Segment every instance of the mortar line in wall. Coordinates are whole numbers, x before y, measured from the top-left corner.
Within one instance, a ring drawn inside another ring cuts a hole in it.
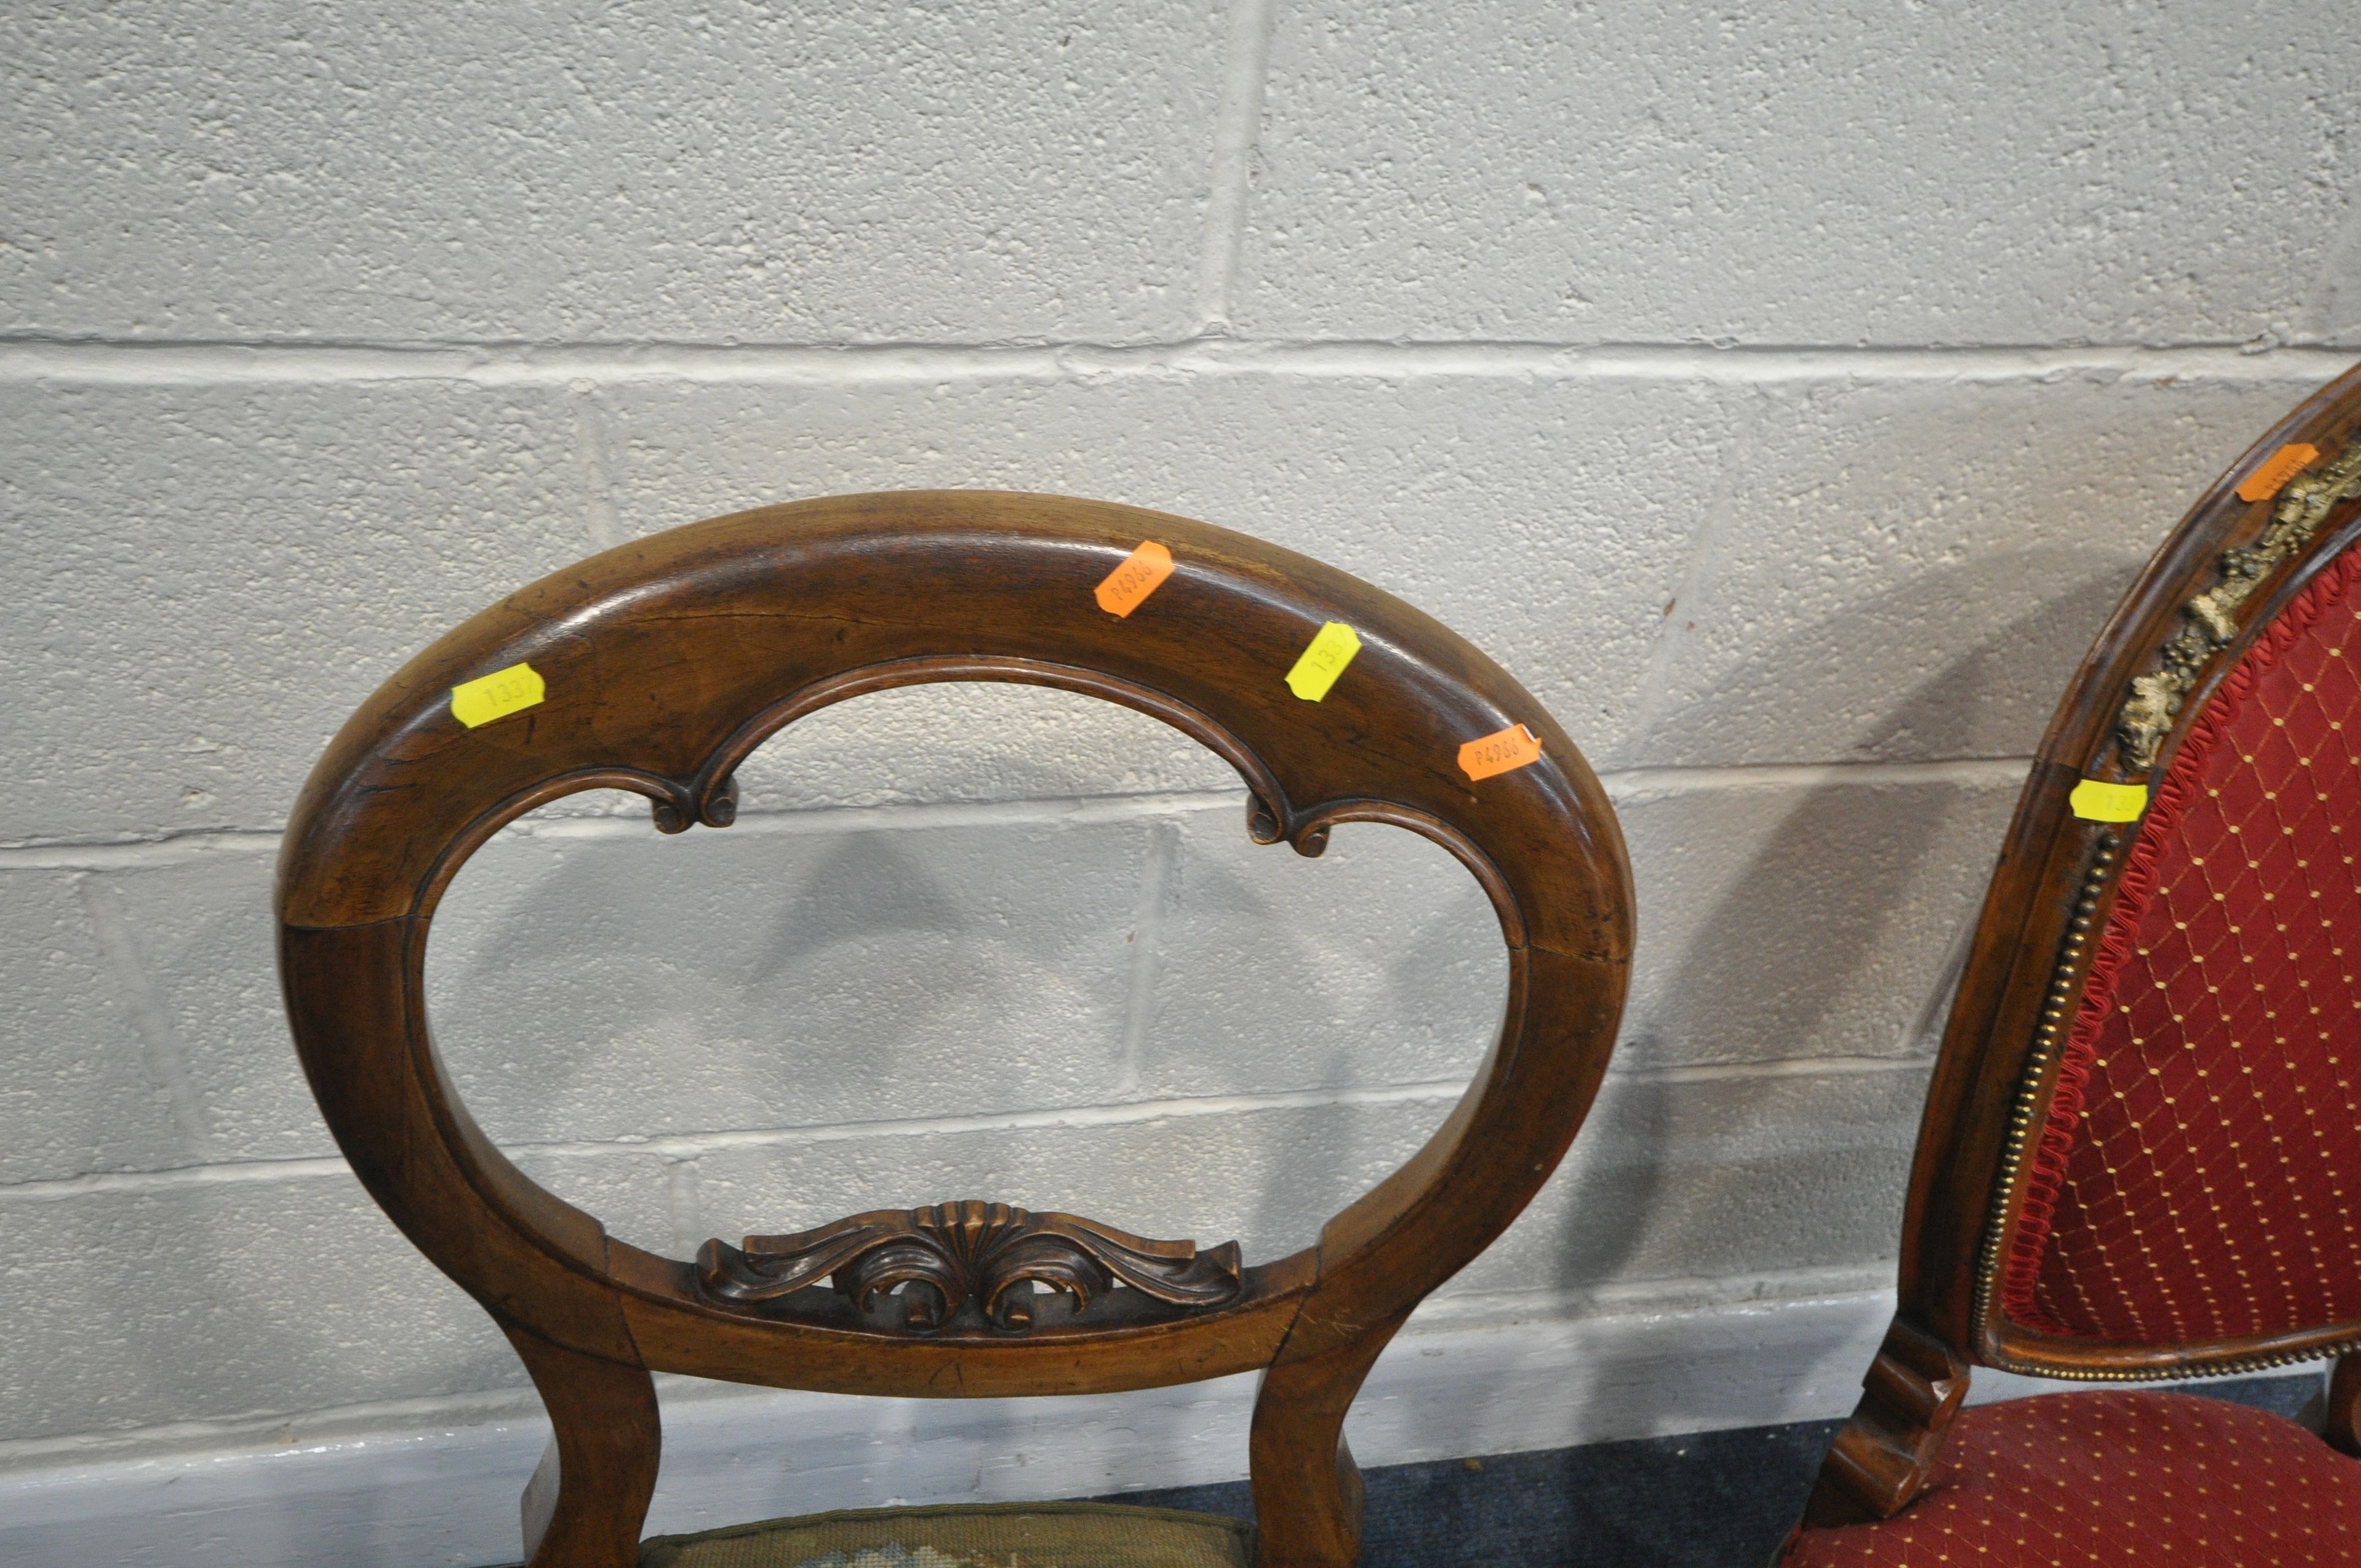
[[[2062,381],[2315,385],[2346,369],[2361,350],[2322,346],[2279,347],[2255,354],[2231,345],[1772,346],[1719,348],[1687,344],[1573,345],[1543,341],[1381,341],[1259,339],[1212,335],[1135,344],[975,344],[793,345],[297,342],[189,342],[0,337],[0,384],[165,386],[450,381],[489,387],[575,388],[648,383],[810,386],[972,382],[1082,382],[1120,377],[1254,376],[1378,379],[1514,378],[1518,379],[1700,382],[1750,386],[1839,381],[1990,384]]]
[[[0,870],[43,870],[94,872],[148,869],[181,865],[218,856],[258,857],[275,854],[282,838],[281,830],[274,829],[211,829],[130,840],[120,839],[77,840],[61,839],[0,847]]]
[[[675,1251],[682,1255],[694,1255],[705,1239],[713,1234],[713,1228],[704,1222],[700,1168],[696,1156],[668,1161],[664,1171],[664,1197],[667,1225]]]
[[[969,1133],[1135,1125],[1166,1120],[1456,1098],[1466,1088],[1465,1080],[1439,1080],[1344,1090],[1313,1090],[1224,1096],[1179,1096],[1102,1104],[933,1117],[910,1117],[663,1135],[533,1143],[499,1140],[502,1152],[514,1160],[633,1155],[679,1162],[730,1150],[910,1136],[933,1137]],[[104,1173],[0,1185],[0,1200],[46,1201],[103,1191],[133,1191],[342,1174],[348,1168],[339,1157],[309,1157],[187,1167],[155,1171]]]
[[[628,1138],[538,1143],[501,1143],[502,1151],[515,1160],[633,1155],[679,1162],[730,1150],[972,1133],[1124,1126],[1209,1116],[1449,1101],[1465,1093],[1466,1080],[1453,1079],[1337,1090],[1310,1090],[1223,1096],[1180,1096],[1102,1104],[945,1117],[919,1117]],[[103,1193],[128,1193],[349,1175],[349,1168],[340,1156],[236,1161],[140,1171],[104,1172],[0,1184],[0,1201],[49,1201]],[[1842,1056],[1609,1070],[1609,1082],[1691,1082],[1925,1071],[1928,1058]]]
[[[743,811],[726,833],[788,836],[903,828],[944,829],[977,827],[1092,826],[1228,809],[1243,810],[1243,785],[1235,789],[1122,795],[1058,797],[1006,802],[903,803],[864,806],[824,806],[800,810]],[[555,839],[642,837],[653,831],[644,812],[629,815],[545,818],[515,824],[509,831],[526,837]]]
[[[454,1427],[547,1426],[543,1403],[528,1383],[508,1387],[280,1411],[265,1410],[115,1431],[0,1441],[0,1471],[14,1471],[256,1444],[276,1453],[352,1443],[382,1446],[447,1437]],[[1890,1259],[1867,1263],[1619,1282],[1584,1289],[1505,1290],[1430,1298],[1401,1332],[1400,1341],[1489,1330],[1553,1329],[1595,1319],[1683,1312],[1750,1314],[1891,1294],[1894,1264]],[[708,1405],[752,1405],[796,1396],[793,1392],[659,1375],[657,1387],[667,1411]]]
[[[1606,1080],[1636,1083],[1682,1083],[1811,1077],[1834,1077],[1891,1073],[1924,1073],[1931,1069],[1933,1058],[1926,1053],[1887,1056],[1828,1056],[1624,1069],[1609,1067]]]
[[[889,828],[1096,824],[1240,808],[1241,788],[976,803],[918,803],[745,812],[727,832],[739,835],[822,834]],[[1716,789],[1957,784],[1981,787],[2018,784],[2031,763],[2029,757],[1879,762],[1754,763],[1606,770],[1598,774],[1612,800],[1623,805]],[[140,839],[59,839],[0,847],[0,870],[115,871],[176,866],[219,855],[263,856],[277,853],[281,830],[218,828]],[[519,837],[557,839],[636,839],[653,832],[643,813],[526,819],[507,830]]]
[[[1745,788],[1788,788],[1919,786],[1948,784],[1974,787],[2018,787],[2027,776],[2033,761],[2029,756],[1918,762],[1863,762],[1741,764],[1726,766],[1629,768],[1600,773],[1599,778],[1611,801],[1619,806],[1694,793]]]
[[[1202,331],[1227,332],[1252,185],[1253,163],[1258,139],[1275,9],[1274,0],[1231,0],[1222,93],[1215,121],[1203,239],[1197,287],[1197,321]]]
[[[1427,1298],[1404,1326],[1403,1333],[1444,1332],[1513,1323],[1544,1323],[1630,1313],[1782,1307],[1804,1301],[1861,1297],[1894,1290],[1896,1259],[1885,1257],[1836,1265],[1817,1265],[1741,1272],[1724,1276],[1664,1276],[1584,1287],[1472,1291]]]
[[[820,834],[904,827],[931,828],[983,826],[1089,825],[1213,810],[1243,809],[1240,789],[1125,795],[1046,797],[1005,802],[923,802],[744,812],[727,831],[736,836]],[[56,839],[0,847],[0,871],[147,869],[182,864],[214,854],[275,854],[283,834],[280,829],[223,829],[174,833],[153,839]],[[505,831],[521,838],[566,839],[650,837],[654,831],[643,809],[626,813],[525,818]]]

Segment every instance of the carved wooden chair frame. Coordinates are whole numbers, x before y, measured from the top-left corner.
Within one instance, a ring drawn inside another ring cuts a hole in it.
[[[2043,741],[2005,839],[1948,1023],[1924,1113],[1905,1206],[1897,1310],[1855,1412],[1829,1449],[1806,1512],[1808,1525],[1837,1525],[1893,1517],[1924,1488],[1967,1390],[1971,1364],[2057,1378],[2103,1382],[2255,1371],[2334,1355],[2361,1345],[2361,1321],[2274,1335],[2157,1348],[2061,1337],[2011,1320],[1999,1285],[2028,1196],[2032,1150],[2048,1119],[2066,1036],[2080,1006],[2096,941],[2112,911],[2133,828],[2077,814],[2070,801],[2082,782],[2144,786],[2160,779],[2221,682],[2284,608],[2361,534],[2361,369],[2311,397],[2250,449],[2193,508],[2126,595],[2072,682]],[[2361,1453],[2355,1423],[2361,1356],[2345,1355],[2333,1380],[2330,1441]]]
[[[521,1354],[553,1417],[561,1484],[533,1564],[631,1564],[657,1470],[659,1429],[651,1370],[849,1394],[978,1396],[1128,1390],[1263,1369],[1249,1446],[1262,1563],[1346,1564],[1357,1552],[1359,1486],[1340,1427],[1365,1372],[1418,1300],[1497,1237],[1555,1166],[1587,1112],[1607,1062],[1626,983],[1631,927],[1629,871],[1612,812],[1576,748],[1517,682],[1433,620],[1338,571],[1228,531],[1133,508],[1039,496],[939,491],[829,499],[724,517],[628,544],[533,584],[442,639],[380,688],[336,736],[304,789],[287,834],[277,889],[282,984],[298,1050],[328,1124],[363,1183],[411,1240],[492,1314]],[[475,1126],[429,1038],[422,976],[432,916],[456,871],[503,825],[566,794],[609,787],[646,795],[661,831],[733,820],[738,764],[795,718],[851,696],[920,682],[1023,682],[1104,697],[1162,719],[1225,758],[1247,783],[1249,835],[1316,856],[1338,822],[1392,822],[1439,843],[1470,870],[1495,906],[1509,957],[1503,1029],[1455,1113],[1406,1165],[1330,1221],[1313,1247],[1251,1267],[1228,1249],[1144,1241],[1092,1222],[975,1203],[861,1216],[796,1236],[708,1244],[697,1266],[631,1246],[519,1172]],[[522,663],[544,683],[545,701],[476,729],[454,718],[453,688]],[[1093,588],[1145,539],[1167,545],[1177,565],[1143,609],[1119,620],[1093,603]],[[1354,627],[1361,650],[1323,701],[1299,700],[1280,676],[1329,620]],[[1541,742],[1539,761],[1477,783],[1455,764],[1461,745],[1521,723]]]

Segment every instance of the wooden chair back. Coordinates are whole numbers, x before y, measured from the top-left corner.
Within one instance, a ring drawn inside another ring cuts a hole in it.
[[[1815,1525],[1892,1517],[1923,1486],[1973,1365],[2089,1382],[2248,1371],[2338,1354],[2361,1342],[2361,370],[2306,400],[2233,466],[2161,547],[2099,638],[2043,740],[1990,887],[1929,1090],[1905,1215],[1898,1311],[1858,1409],[1831,1449],[1809,1509]],[[2356,1375],[2340,1366],[2338,1419],[2351,1450]]]
[[[1051,1394],[1143,1388],[1264,1368],[1250,1449],[1263,1563],[1345,1564],[1356,1552],[1358,1486],[1340,1426],[1364,1373],[1414,1305],[1501,1232],[1555,1166],[1585,1114],[1607,1063],[1626,983],[1631,929],[1630,875],[1613,814],[1575,746],[1515,680],[1434,620],[1345,574],[1228,531],[1121,506],[1037,496],[945,491],[847,497],[743,512],[626,544],[529,586],[447,635],[386,683],[336,736],[304,789],[287,834],[276,893],[285,1001],[304,1068],[333,1132],[368,1190],[426,1255],[483,1304],[518,1348],[554,1416],[561,1485],[533,1563],[620,1566],[633,1562],[660,1441],[650,1370],[807,1389],[902,1396]],[[1227,1249],[1137,1238],[1096,1221],[973,1201],[863,1215],[789,1236],[710,1242],[694,1263],[642,1251],[528,1179],[478,1130],[434,1053],[423,1001],[423,965],[435,904],[462,864],[506,823],[570,792],[613,787],[647,795],[659,830],[728,827],[737,809],[733,771],[766,737],[826,705],[889,687],[948,680],[1032,683],[1115,701],[1168,722],[1229,761],[1247,784],[1249,835],[1317,856],[1338,822],[1391,822],[1439,843],[1469,869],[1493,903],[1509,960],[1503,1028],[1456,1111],[1404,1166],[1329,1222],[1313,1247],[1250,1266]],[[1316,701],[1289,674],[1332,622],[1349,627],[1358,647]]]

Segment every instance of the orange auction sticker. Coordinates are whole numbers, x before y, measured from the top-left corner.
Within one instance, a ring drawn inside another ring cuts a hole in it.
[[[2277,495],[2287,483],[2319,456],[2319,451],[2312,444],[2299,443],[2281,446],[2239,486],[2235,493],[2239,499],[2251,503],[2267,500]]]
[[[1458,766],[1474,782],[1527,766],[1539,759],[1543,751],[1539,740],[1523,724],[1517,724],[1478,740],[1465,743],[1457,752]]]
[[[1141,543],[1093,591],[1100,608],[1118,617],[1127,617],[1174,572],[1174,560],[1168,547],[1152,541]]]

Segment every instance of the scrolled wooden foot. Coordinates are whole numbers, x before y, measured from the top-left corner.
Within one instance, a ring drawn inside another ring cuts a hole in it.
[[[1361,1475],[1343,1438],[1343,1420],[1367,1372],[1401,1321],[1398,1318],[1313,1355],[1277,1364],[1264,1372],[1252,1422],[1249,1468],[1257,1524],[1256,1568],[1350,1568],[1359,1554],[1364,1492]]]
[[[523,1361],[552,1418],[558,1474],[554,1506],[549,1500],[546,1473],[537,1473],[523,1499],[524,1547],[530,1568],[637,1568],[641,1530],[654,1486],[660,1454],[660,1422],[652,1378],[647,1371],[559,1347],[522,1328],[501,1324]]]
[[[2334,1365],[2327,1394],[2323,1438],[2332,1447],[2348,1455],[2361,1458],[2361,1351],[2340,1356]]]
[[[1830,1445],[1805,1512],[1806,1527],[1819,1528],[1891,1518],[1917,1496],[1929,1479],[1948,1428],[1960,1407],[1969,1386],[1970,1369],[1965,1360],[1937,1336],[1896,1315],[1863,1382],[1864,1393],[1854,1412]]]

